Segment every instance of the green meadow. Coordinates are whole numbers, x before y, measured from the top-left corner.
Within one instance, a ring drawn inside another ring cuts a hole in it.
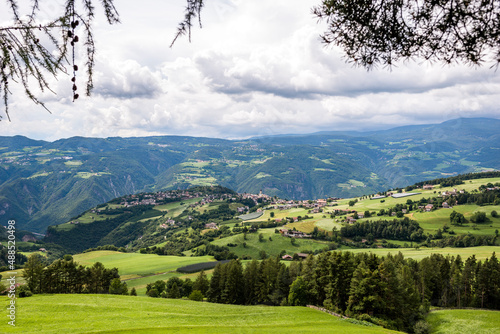
[[[430,312],[426,319],[431,326],[431,334],[454,334],[458,333],[463,334],[491,334],[500,332],[500,311],[469,309],[456,309],[452,310],[437,310]]]
[[[344,333],[357,334],[400,333],[379,327],[359,325],[310,308],[302,307],[281,307],[229,305],[185,300],[109,295],[38,295],[16,300],[16,327],[7,325],[6,308],[10,300],[4,296],[0,297],[4,318],[0,323],[1,333],[113,333],[263,333]]]
[[[306,250],[313,251],[320,249],[328,248],[328,243],[306,239],[295,239],[295,245],[292,244],[292,239],[275,232],[275,228],[266,228],[264,229],[259,229],[257,233],[247,233],[245,241],[243,234],[240,234],[213,241],[213,244],[221,246],[225,246],[229,243],[238,245],[235,247],[229,247],[231,251],[240,257],[247,255],[256,258],[260,258],[259,253],[264,250],[268,256],[277,256],[283,249],[289,254],[299,253]],[[263,237],[262,241],[259,241],[259,234],[262,233]],[[246,242],[246,247],[242,245]]]
[[[120,275],[148,275],[160,273],[165,273],[170,271],[174,271],[179,267],[202,262],[214,261],[213,257],[208,256],[196,257],[162,256],[154,254],[124,253],[113,251],[95,251],[87,253],[74,255],[74,260],[80,264],[89,266],[96,262],[101,262],[105,267],[110,268],[117,267],[119,270]]]
[[[375,254],[379,256],[385,256],[389,253],[395,255],[401,252],[405,258],[412,258],[416,260],[420,260],[433,254],[438,254],[454,256],[460,255],[463,261],[474,254],[477,260],[484,260],[491,257],[492,253],[496,252],[497,258],[500,253],[500,246],[480,246],[478,247],[456,248],[452,247],[438,248],[430,248],[422,247],[418,249],[412,248],[398,248],[388,249],[384,248],[362,249],[340,249],[343,251],[349,251],[355,253],[363,253],[363,252]]]
[[[495,234],[495,230],[500,230],[500,217],[494,218],[491,216],[491,212],[494,211],[500,212],[500,206],[459,205],[449,209],[442,209],[444,208],[429,212],[418,212],[410,214],[410,218],[418,221],[420,225],[426,233],[434,233],[445,225],[448,225],[455,233],[462,234],[466,234],[468,233],[480,235],[491,235]],[[475,212],[484,212],[490,221],[482,224],[478,224],[473,229],[473,223],[469,223],[461,226],[454,226],[450,224],[450,214],[455,211],[463,214],[468,221]]]
[[[158,280],[167,280],[171,277],[176,276],[183,276],[183,274],[176,272],[177,268],[192,264],[204,262],[214,261],[214,258],[210,256],[192,257],[166,256],[161,256],[154,254],[124,253],[113,251],[95,251],[87,253],[74,255],[74,260],[80,264],[90,266],[97,262],[101,262],[107,268],[118,268],[121,280],[126,282],[129,289],[135,288],[139,295],[145,295],[147,284],[152,283]]]

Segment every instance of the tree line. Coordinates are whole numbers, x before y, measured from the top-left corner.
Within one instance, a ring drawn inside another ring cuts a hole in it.
[[[431,306],[444,307],[470,307],[494,309],[500,309],[500,264],[494,252],[489,259],[480,262],[473,255],[464,262],[460,256],[453,257],[434,254],[419,261],[407,259],[401,254],[379,257],[373,254],[332,251],[315,256],[310,256],[301,262],[295,261],[287,266],[277,258],[269,258],[260,262],[253,260],[244,266],[238,259],[216,266],[210,280],[202,271],[194,282],[171,278],[168,282],[149,284],[148,295],[176,298],[186,296],[192,299],[192,294],[204,296],[209,302],[230,304],[253,305],[257,304],[274,305],[316,305],[338,313],[362,320],[366,320],[385,327],[410,332],[421,326],[424,318]]]
[[[35,294],[46,293],[109,293],[111,284],[114,279],[119,279],[118,268],[109,269],[104,267],[103,263],[97,262],[91,267],[85,267],[75,262],[69,254],[62,259],[55,261],[50,266],[45,266],[43,259],[37,253],[29,257],[24,268],[24,277],[26,281],[26,285],[30,292]]]
[[[431,180],[423,181],[416,183],[412,186],[406,187],[407,192],[416,188],[420,188],[427,184],[432,185],[436,185],[440,184],[442,187],[446,187],[458,185],[463,184],[465,180],[470,180],[486,178],[495,178],[500,177],[500,171],[488,171],[490,172],[472,173],[462,174],[446,178],[440,178]]]
[[[417,222],[406,217],[401,220],[395,219],[391,221],[386,220],[358,222],[341,227],[340,232],[341,236],[345,238],[351,238],[356,236],[370,238],[383,238],[407,241],[419,241],[425,238],[423,230]]]

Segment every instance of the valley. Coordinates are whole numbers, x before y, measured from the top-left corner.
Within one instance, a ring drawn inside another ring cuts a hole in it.
[[[48,226],[62,223],[90,208],[119,196],[141,192],[180,189],[186,189],[190,187],[220,184],[239,192],[257,193],[261,191],[271,196],[299,200],[332,197],[353,197],[408,185],[420,181],[466,173],[500,169],[498,126],[500,121],[492,119],[458,119],[440,124],[413,126],[375,132],[324,132],[306,135],[260,137],[242,140],[230,140],[176,136],[131,138],[90,138],[76,137],[49,142],[34,140],[20,136],[0,138],[0,217],[16,217],[22,229],[43,234]]]

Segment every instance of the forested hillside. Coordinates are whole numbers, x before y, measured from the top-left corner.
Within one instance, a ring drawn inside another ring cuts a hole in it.
[[[43,233],[47,226],[61,223],[98,204],[120,196],[146,191],[157,191],[165,189],[185,189],[191,186],[220,184],[240,192],[257,193],[261,190],[268,195],[292,199],[313,199],[325,197],[353,197],[385,190],[394,187],[404,187],[415,182],[464,173],[500,168],[500,121],[495,119],[459,119],[436,125],[406,127],[377,132],[357,133],[328,132],[308,135],[273,136],[243,140],[229,140],[172,136],[139,138],[87,138],[77,137],[49,142],[33,140],[23,137],[0,137],[0,216],[16,219],[20,228]]]

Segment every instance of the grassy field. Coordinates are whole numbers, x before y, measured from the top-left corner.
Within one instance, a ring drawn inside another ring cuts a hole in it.
[[[431,334],[454,334],[458,333],[465,334],[487,334],[500,333],[500,311],[461,309],[455,310],[438,310],[430,312],[426,320],[431,324]]]
[[[159,280],[166,280],[174,276],[182,276],[184,275],[175,271],[179,267],[202,262],[214,261],[213,257],[208,256],[196,257],[162,256],[154,254],[124,253],[113,251],[96,251],[87,253],[74,255],[74,260],[80,264],[85,265],[91,265],[96,262],[101,262],[107,268],[111,268],[115,267],[119,269],[120,278],[127,283],[128,289],[135,288],[139,295],[144,295],[146,292],[146,285]]]
[[[175,270],[179,267],[202,262],[214,261],[213,257],[208,256],[196,257],[162,256],[154,254],[124,253],[113,251],[96,251],[87,253],[74,255],[74,260],[80,264],[85,265],[91,265],[96,262],[101,262],[105,267],[109,268],[118,267],[120,275],[124,276],[131,275],[148,275],[160,273],[164,273]]]
[[[416,189],[411,191],[413,193],[417,193],[417,195],[397,199],[397,198],[388,197],[383,199],[384,203],[380,200],[360,199],[353,207],[349,207],[348,202],[353,199],[346,199],[339,201],[337,209],[353,209],[362,212],[367,210],[372,211],[378,211],[381,209],[387,209],[394,206],[398,203],[405,203],[409,198],[413,201],[417,201],[424,197],[426,198],[433,197],[444,191],[449,191],[455,188],[459,190],[463,189],[469,192],[484,184],[500,182],[500,178],[488,178],[484,179],[478,179],[469,181],[465,181],[464,185],[460,185],[453,187],[442,187],[438,186],[431,190]]]
[[[177,217],[178,216],[190,205],[200,201],[201,198],[191,198],[193,199],[189,199],[182,201],[182,205],[178,202],[174,202],[163,205],[157,206],[156,205],[155,209],[161,211],[167,211],[166,217],[167,216],[173,218]]]
[[[412,248],[404,248],[386,249],[382,248],[366,249],[342,249],[340,250],[356,253],[366,252],[375,254],[379,256],[384,256],[390,253],[394,255],[401,251],[405,258],[412,258],[418,260],[420,260],[433,254],[438,254],[454,256],[460,255],[463,260],[475,254],[476,259],[481,260],[491,257],[492,253],[496,252],[497,258],[500,251],[500,246],[481,246],[479,247],[457,248],[445,247],[447,248],[427,248],[423,247],[418,249]]]
[[[230,247],[230,250],[240,257],[247,255],[251,256],[254,258],[259,258],[260,251],[264,250],[268,255],[273,256],[279,255],[281,251],[284,250],[289,254],[293,254],[307,250],[313,251],[317,249],[323,249],[329,245],[325,242],[316,241],[305,239],[296,239],[296,245],[292,245],[291,238],[281,236],[280,234],[275,233],[275,228],[268,228],[266,229],[259,229],[257,233],[247,233],[247,240],[244,240],[243,234],[241,234],[213,241],[212,243],[221,246],[227,245],[228,243],[237,244],[237,247]],[[259,242],[259,234],[263,233],[263,241]],[[247,243],[245,248],[242,243]],[[272,240],[268,240],[270,236]]]
[[[7,325],[7,306],[10,300],[5,296],[0,297],[4,318],[0,323],[0,333],[161,333],[302,333],[343,333],[356,334],[399,333],[378,327],[357,325],[316,310],[304,307],[280,307],[227,305],[179,300],[107,295],[40,295],[16,300],[16,327]]]
[[[417,220],[426,233],[435,233],[437,229],[441,228],[446,224],[458,234],[466,234],[468,233],[482,235],[493,235],[496,230],[500,230],[500,217],[495,218],[491,217],[491,212],[495,210],[500,213],[500,206],[486,206],[482,207],[477,205],[460,205],[450,209],[439,209],[431,212],[413,213],[411,218]],[[477,225],[476,229],[472,229],[473,223],[469,223],[462,226],[456,226],[450,225],[450,214],[455,211],[463,214],[468,221],[475,212],[485,212],[487,217],[491,221],[486,223]]]

